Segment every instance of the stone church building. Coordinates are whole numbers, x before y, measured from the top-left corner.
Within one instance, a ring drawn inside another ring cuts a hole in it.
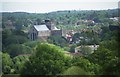
[[[49,20],[45,20],[45,24],[41,25],[33,25],[31,29],[29,30],[28,35],[29,39],[34,41],[35,40],[40,39],[45,40],[50,36],[52,35],[57,36],[62,36],[63,32],[62,34],[62,30],[56,28],[54,24],[54,23]]]

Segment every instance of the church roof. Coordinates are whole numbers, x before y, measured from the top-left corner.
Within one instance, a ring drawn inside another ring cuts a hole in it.
[[[34,28],[38,31],[42,31],[49,30],[46,25],[34,25]]]

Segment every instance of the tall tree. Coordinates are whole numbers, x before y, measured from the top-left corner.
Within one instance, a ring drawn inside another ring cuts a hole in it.
[[[26,62],[25,67],[24,66],[22,73],[20,74],[24,75],[26,74],[30,75],[32,74],[37,75],[35,74],[40,75],[54,75],[59,74],[67,68],[66,65],[69,66],[68,64],[69,60],[68,56],[65,56],[62,49],[58,47],[51,44],[39,44],[36,49],[35,55],[34,53],[30,58],[28,62]]]

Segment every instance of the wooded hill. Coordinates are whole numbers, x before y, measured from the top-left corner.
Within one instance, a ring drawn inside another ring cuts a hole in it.
[[[47,13],[34,13],[18,12],[3,12],[2,15],[2,24],[4,29],[5,22],[8,20],[11,20],[13,24],[13,26],[17,26],[15,25],[20,26],[18,25],[22,26],[23,25],[27,27],[32,24],[38,23],[36,24],[41,24],[43,20],[47,19],[51,19],[52,21],[56,23],[56,25],[75,25],[76,22],[80,20],[92,20],[96,23],[104,23],[108,22],[109,18],[118,17],[120,14],[119,10],[120,10],[120,9],[107,9],[109,10],[71,10],[59,11]]]

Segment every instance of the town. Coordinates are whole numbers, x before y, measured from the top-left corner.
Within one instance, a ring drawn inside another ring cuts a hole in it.
[[[5,74],[32,74],[30,73],[35,74],[45,75],[43,74],[52,75],[71,75],[75,73],[75,75],[99,75],[120,75],[119,62],[120,64],[120,56],[118,51],[119,45],[119,37],[120,25],[118,12],[120,9],[110,9],[108,10],[90,10],[86,12],[87,11],[77,10],[69,10],[52,12],[43,14],[37,13],[15,12],[3,12],[2,15],[2,27],[0,30],[2,33],[2,51],[0,55],[2,55],[2,73]],[[75,71],[78,70],[80,71]]]

